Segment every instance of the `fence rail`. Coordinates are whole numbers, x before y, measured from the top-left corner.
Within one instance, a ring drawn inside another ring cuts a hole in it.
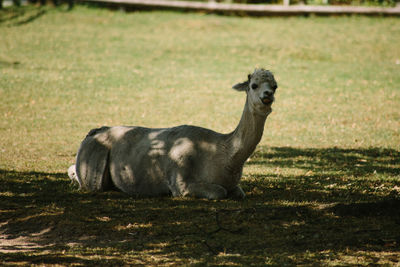
[[[299,5],[287,5],[288,1],[283,5],[248,4],[238,4],[218,3],[213,1],[209,2],[175,1],[177,0],[81,0],[81,2],[93,2],[124,6],[153,7],[188,10],[194,10],[214,12],[228,12],[247,13],[257,15],[289,15],[312,14],[323,14],[327,15],[342,14],[353,14],[376,15],[385,15],[400,16],[400,5],[391,8],[379,7],[342,6],[321,6]]]

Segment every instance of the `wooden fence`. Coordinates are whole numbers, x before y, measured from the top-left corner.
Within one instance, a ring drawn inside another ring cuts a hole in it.
[[[379,15],[385,15],[400,16],[400,5],[391,8],[381,7],[344,6],[322,6],[300,5],[289,5],[289,0],[285,0],[283,5],[248,4],[238,4],[218,3],[214,1],[206,2],[185,1],[167,0],[82,0],[79,2],[94,2],[120,6],[160,8],[188,10],[194,10],[212,12],[220,12],[243,13],[254,15],[290,15],[313,14],[329,15],[350,14]]]

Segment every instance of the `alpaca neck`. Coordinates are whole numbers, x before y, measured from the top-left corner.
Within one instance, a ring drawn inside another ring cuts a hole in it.
[[[265,113],[257,112],[255,108],[253,108],[247,96],[245,106],[242,115],[241,119],[237,127],[233,132],[228,135],[228,141],[230,148],[230,156],[232,163],[231,167],[235,169],[237,168],[241,168],[250,155],[253,153],[257,145],[260,141],[262,137],[265,123],[267,117],[269,113]]]

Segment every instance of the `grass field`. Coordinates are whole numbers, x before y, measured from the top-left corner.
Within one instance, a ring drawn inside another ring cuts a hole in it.
[[[28,7],[0,10],[0,262],[4,265],[189,265],[336,265],[340,266],[378,264],[400,266],[400,18],[328,17],[269,18],[227,17],[197,13],[151,12],[126,13],[77,6],[72,12],[48,8]],[[194,124],[227,133],[234,129],[240,118],[246,96],[230,89],[233,84],[243,81],[255,67],[266,67],[274,72],[279,85],[273,112],[267,120],[263,139],[246,166],[241,184],[248,197],[243,201],[211,201],[179,198],[135,199],[118,192],[94,193],[80,192],[69,181],[65,171],[73,162],[80,143],[90,129],[104,125],[142,125],[150,127],[167,127],[182,124]]]

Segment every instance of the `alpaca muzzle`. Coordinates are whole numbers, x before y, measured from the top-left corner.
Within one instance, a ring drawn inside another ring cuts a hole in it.
[[[272,103],[274,100],[273,94],[272,96],[261,98],[260,99],[263,104],[266,105],[272,104]]]

